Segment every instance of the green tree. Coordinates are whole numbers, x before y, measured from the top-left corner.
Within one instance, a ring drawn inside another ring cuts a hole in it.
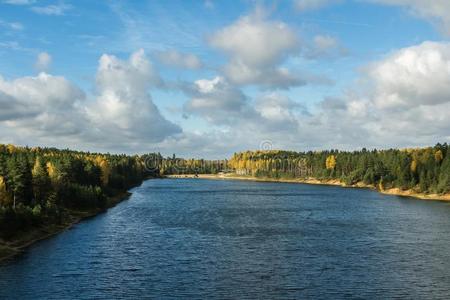
[[[41,205],[45,204],[46,199],[51,187],[50,180],[46,167],[41,157],[37,157],[34,165],[32,171],[32,178],[34,198],[35,202]]]

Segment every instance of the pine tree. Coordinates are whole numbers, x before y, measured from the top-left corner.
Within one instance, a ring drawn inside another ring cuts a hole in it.
[[[37,157],[32,171],[32,177],[33,187],[34,199],[37,203],[42,205],[45,204],[46,198],[50,190],[51,185],[50,184],[50,179],[45,165],[41,157]]]
[[[15,210],[15,208],[17,203],[22,200],[25,193],[25,185],[23,175],[20,171],[18,162],[17,161],[17,156],[13,155],[7,162],[7,168],[8,172],[7,177],[7,183],[10,188],[12,192],[12,199],[13,197],[12,205]]]

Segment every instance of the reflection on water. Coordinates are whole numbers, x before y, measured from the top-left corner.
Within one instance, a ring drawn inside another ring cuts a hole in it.
[[[149,180],[134,190],[133,196],[106,213],[78,224],[74,228],[51,239],[36,244],[22,255],[0,265],[0,298],[13,299],[127,299],[180,297],[185,298],[379,298],[450,298],[450,206],[446,203],[417,200],[384,195],[368,190],[294,184],[180,179]]]

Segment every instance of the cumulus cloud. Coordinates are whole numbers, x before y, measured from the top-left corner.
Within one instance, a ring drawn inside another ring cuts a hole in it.
[[[38,105],[42,108],[58,108],[73,104],[76,100],[83,99],[85,96],[82,90],[77,87],[61,76],[53,76],[45,73],[41,73],[36,77],[26,77],[20,78],[11,82],[7,82],[3,81],[1,84],[1,90],[8,94],[13,96],[17,99],[25,99],[30,105],[34,104]]]
[[[35,68],[40,71],[46,71],[48,70],[50,66],[52,61],[52,57],[46,52],[42,52],[38,54],[35,64]]]
[[[349,148],[359,145],[385,147],[410,146],[432,144],[439,141],[448,141],[450,129],[450,43],[425,42],[419,45],[398,50],[384,58],[369,65],[360,79],[361,85],[339,98],[327,98],[321,104],[321,110],[314,116],[312,121],[316,126],[316,132],[322,132],[323,137],[333,133],[328,138],[337,144],[345,145]]]
[[[262,133],[278,133],[283,132],[283,134],[290,134],[298,132],[298,129],[300,122],[304,116],[308,116],[309,114],[306,108],[299,103],[294,101],[285,95],[276,92],[272,92],[256,98],[254,102],[254,106],[258,116],[255,120],[257,124],[263,128]]]
[[[304,107],[298,103],[293,101],[286,96],[278,93],[270,93],[257,99],[255,107],[262,117],[269,120],[280,122],[291,120],[294,120],[296,116],[295,111],[300,108],[304,111]]]
[[[198,80],[191,86],[184,89],[185,93],[190,97],[189,101],[185,103],[183,110],[185,114],[199,116],[214,126],[227,129],[232,136],[237,135],[236,131],[251,132],[252,137],[259,135],[263,136],[269,133],[296,132],[301,117],[308,114],[306,108],[297,102],[278,92],[266,92],[251,99],[247,96],[238,88],[231,84],[223,77],[218,76],[212,79],[206,79]]]
[[[251,15],[242,17],[234,23],[229,26],[222,29],[213,36],[210,41],[213,46],[221,49],[230,54],[233,58],[242,62],[250,66],[266,66],[278,62],[288,54],[296,51],[298,43],[296,34],[284,23],[265,20],[264,15],[258,12]]]
[[[79,114],[78,108],[85,98],[84,92],[64,78],[57,76],[53,76],[45,73],[41,73],[35,77],[23,77],[12,81],[8,81],[0,78],[0,128],[5,127],[8,129],[1,129],[4,134],[3,138],[10,138],[12,141],[18,138],[29,139],[28,143],[35,140],[46,136],[50,137],[61,136],[67,137],[72,135],[81,133],[84,123],[83,116]]]
[[[247,98],[241,91],[226,81],[226,79],[218,76],[210,80],[206,79],[197,80],[192,87],[188,88],[186,91],[190,99],[184,106],[184,111],[188,114],[200,115],[210,122],[217,124],[228,123],[236,121],[236,117],[240,118],[247,104]]]
[[[222,51],[228,55],[230,59],[229,63],[224,67],[224,74],[231,81],[237,84],[255,84],[272,88],[286,88],[304,84],[304,80],[293,74],[286,68],[279,67],[289,56],[299,53],[299,41],[297,35],[286,23],[267,20],[263,11],[257,9],[253,14],[242,17],[232,24],[218,31],[211,37],[209,41],[212,46]]]
[[[375,90],[374,103],[381,108],[409,108],[421,105],[437,105],[450,101],[450,43],[429,42],[425,42],[420,45],[402,49],[392,54],[385,59],[371,65],[368,70],[369,76]]]
[[[423,0],[366,0],[366,1],[383,4],[390,5],[400,6],[404,7],[408,9],[412,15],[428,20],[437,25],[442,31],[445,35],[450,36],[450,1],[446,0],[435,0],[431,1]]]
[[[0,91],[0,122],[7,120],[12,120],[31,115],[35,113],[33,110],[28,108],[26,103],[20,102],[16,100],[13,96],[9,95],[2,91]]]
[[[44,144],[65,147],[84,147],[101,150],[117,150],[126,151],[142,149],[151,143],[161,142],[167,137],[181,132],[180,128],[163,117],[153,102],[148,90],[161,80],[142,50],[134,53],[125,61],[106,54],[100,58],[96,79],[96,95],[87,95],[80,89],[63,77],[41,73],[35,77],[24,77],[9,81],[0,77],[0,129],[3,134],[2,138],[10,142]]]
[[[301,12],[315,10],[320,9],[329,5],[330,5],[342,2],[342,0],[295,0],[294,2],[294,6],[297,10]]]
[[[251,98],[247,97],[246,102],[239,102],[238,109],[233,111],[233,122],[224,123],[219,119],[210,120],[212,125],[218,124],[226,124],[226,131],[220,135],[228,144],[229,152],[243,150],[247,148],[258,149],[260,142],[267,140],[272,142],[274,148],[302,150],[331,148],[352,149],[363,147],[374,147],[379,148],[421,146],[450,140],[450,43],[426,42],[419,45],[400,49],[366,66],[356,84],[349,87],[343,94],[332,97],[327,97],[315,107],[310,110],[301,105],[300,99],[293,100],[278,92],[270,92]],[[222,102],[217,99],[218,103],[214,102],[211,118],[217,115],[227,115],[227,110],[221,106]],[[214,80],[203,87],[209,92],[216,84]],[[212,136],[205,134],[201,137],[217,143]]]
[[[203,64],[198,57],[192,54],[181,53],[175,50],[166,50],[168,51],[159,52],[157,55],[158,59],[163,63],[167,65],[179,68],[193,69],[197,69],[201,68]]]
[[[267,140],[273,142],[273,147],[298,150],[331,148],[352,149],[362,147],[389,147],[426,145],[450,140],[450,44],[443,42],[427,42],[414,46],[400,49],[369,65],[364,69],[358,84],[349,88],[344,94],[326,98],[316,107],[308,111],[301,103],[301,99],[291,99],[280,92],[264,92],[251,98],[222,76],[199,80],[183,89],[190,99],[183,108],[186,113],[203,118],[211,126],[199,132],[182,132],[180,128],[165,119],[153,103],[149,91],[161,80],[143,51],[137,51],[126,61],[110,55],[103,55],[100,60],[96,80],[97,94],[88,97],[78,88],[63,78],[42,73],[35,77],[25,77],[10,81],[0,79],[0,129],[6,139],[10,137],[50,142],[56,135],[61,143],[78,147],[80,142],[86,147],[96,149],[139,149],[156,150],[168,153],[175,151],[182,154],[220,158],[233,152],[248,149],[257,149],[262,141]]]
[[[201,117],[213,125],[217,125],[222,128],[224,126],[230,130],[230,134],[235,135],[237,131],[250,132],[253,137],[259,134],[289,132],[287,131],[296,132],[300,118],[308,113],[305,107],[284,95],[277,92],[266,92],[251,99],[245,95],[242,91],[231,84],[222,77],[216,77],[210,80],[203,79],[196,81],[193,87],[186,91],[190,99],[184,106],[184,112],[189,115],[196,115]]]
[[[123,61],[112,55],[103,55],[100,59],[96,78],[98,95],[95,103],[87,108],[88,114],[93,123],[100,131],[114,136],[120,133],[123,141],[128,140],[152,142],[163,140],[166,136],[174,134],[182,131],[179,127],[168,121],[161,115],[158,109],[154,104],[149,93],[149,89],[160,81],[159,77],[146,57],[143,50],[139,50],[131,55],[128,61]]]

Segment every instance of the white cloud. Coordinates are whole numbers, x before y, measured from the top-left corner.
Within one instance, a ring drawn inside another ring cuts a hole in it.
[[[198,57],[192,54],[182,53],[175,50],[168,50],[166,51],[162,51],[157,54],[158,59],[163,63],[167,65],[179,68],[194,69],[198,69],[202,67],[202,63]]]
[[[259,85],[270,88],[285,88],[304,84],[304,80],[298,76],[293,74],[287,69],[280,66],[288,57],[297,54],[300,46],[298,38],[294,31],[287,24],[280,22],[267,20],[264,12],[258,9],[253,14],[242,17],[232,24],[220,30],[210,37],[209,41],[212,46],[221,50],[229,56],[230,60],[223,70],[226,77],[231,81],[237,84],[252,84]]]
[[[309,112],[301,104],[300,99],[293,100],[280,93],[266,93],[240,103],[235,107],[241,107],[229,113],[230,109],[222,106],[221,98],[216,96],[215,101],[208,102],[214,109],[210,110],[203,107],[210,115],[201,115],[213,125],[225,124],[225,130],[212,137],[213,128],[209,133],[195,138],[205,144],[226,143],[226,147],[222,146],[227,155],[235,151],[244,150],[248,148],[257,149],[262,141],[267,140],[272,142],[274,148],[301,150],[332,148],[351,149],[366,147],[370,148],[403,147],[431,145],[437,142],[449,142],[450,136],[450,43],[426,42],[422,44],[398,50],[377,61],[370,64],[365,68],[358,81],[339,97],[326,98]],[[216,89],[219,79],[199,83],[201,91],[210,95]],[[214,116],[230,116],[232,122],[227,122]],[[192,146],[191,151],[195,152],[199,149]],[[220,149],[215,149],[214,151],[220,154]],[[222,141],[217,141],[217,135]],[[191,138],[185,135],[184,139]]]
[[[342,0],[295,0],[294,2],[294,6],[297,10],[301,12],[315,10],[320,9],[329,5],[330,5],[342,2]]]
[[[258,99],[255,106],[256,110],[261,114],[261,116],[269,120],[280,122],[283,122],[296,119],[294,112],[295,112],[297,108],[301,107],[298,103],[294,102],[286,96],[276,93],[270,93]]]
[[[256,67],[265,66],[269,66],[280,61],[287,55],[297,51],[298,41],[296,34],[285,23],[265,20],[261,12],[257,12],[251,15],[242,17],[237,21],[229,26],[215,33],[210,40],[211,45],[220,49],[230,54],[232,58],[237,60],[247,65]]]
[[[324,100],[321,105],[321,109],[311,120],[315,127],[311,128],[318,135],[326,137],[326,141],[349,148],[353,148],[363,145],[369,147],[389,147],[427,145],[448,141],[450,137],[450,43],[425,42],[419,45],[397,50],[383,59],[370,64],[366,69],[364,75],[360,78],[358,86],[353,87],[353,91],[339,98]]]
[[[299,127],[302,120],[309,115],[306,108],[299,103],[294,101],[285,95],[275,92],[273,92],[257,97],[254,102],[254,106],[257,116],[254,120],[256,124],[255,129],[260,131],[260,135],[270,134],[272,141],[274,133],[281,133],[284,135],[294,135],[298,133]],[[262,136],[261,139],[265,139]]]
[[[193,87],[184,90],[191,99],[184,106],[184,111],[186,114],[199,116],[214,126],[219,126],[218,128],[226,128],[231,136],[235,136],[237,131],[247,132],[253,137],[276,133],[287,132],[291,134],[297,131],[299,118],[303,115],[307,113],[306,109],[300,104],[277,92],[264,93],[251,101],[242,91],[231,84],[222,77],[216,77],[210,80],[203,79],[196,81]]]
[[[2,142],[15,142],[21,144],[37,144],[64,147],[80,147],[93,150],[140,151],[151,143],[161,142],[167,137],[180,133],[181,129],[164,118],[152,101],[148,90],[161,81],[142,51],[137,51],[130,56],[129,60],[124,61],[110,55],[103,55],[100,60],[96,80],[97,94],[86,96],[83,91],[62,77],[41,73],[35,77],[24,77],[9,81],[0,78],[0,127]]]
[[[35,6],[31,7],[32,11],[38,14],[56,16],[60,16],[65,15],[65,14],[68,10],[72,9],[72,5],[68,4],[63,3],[65,2],[59,2],[61,3],[44,6]]]
[[[94,104],[87,108],[88,115],[96,127],[102,132],[110,134],[116,142],[119,133],[123,141],[134,141],[155,142],[163,140],[166,136],[181,132],[180,128],[165,119],[154,104],[149,93],[149,89],[153,86],[157,85],[160,81],[159,77],[146,57],[143,50],[139,50],[131,55],[128,61],[123,61],[112,55],[103,55],[100,59],[96,79],[98,92],[98,96]]]
[[[444,103],[450,101],[450,43],[429,42],[425,42],[419,45],[402,49],[394,53],[383,60],[375,63],[371,65],[368,71],[371,82],[375,90],[374,103],[381,108],[409,108],[421,105],[435,105]]]
[[[241,114],[246,106],[247,99],[243,93],[228,82],[222,77],[216,77],[210,80],[206,79],[197,80],[194,84],[194,86],[187,90],[187,94],[192,98],[184,105],[184,111],[189,114],[199,115],[203,117],[208,121],[217,124],[229,123],[238,118],[242,117]]]
[[[18,138],[28,139],[31,142],[44,136],[54,137],[57,136],[69,136],[80,132],[80,128],[83,128],[83,116],[78,113],[78,108],[85,98],[85,94],[78,88],[62,77],[54,76],[45,73],[41,73],[35,77],[24,77],[11,81],[7,81],[0,78],[0,128],[4,134],[3,138],[14,140]]]
[[[27,115],[34,111],[39,112],[45,111],[51,109],[58,109],[70,106],[79,100],[84,98],[84,93],[78,88],[73,85],[63,77],[53,76],[45,73],[41,73],[35,77],[24,77],[11,81],[6,81],[0,77],[0,91],[8,101],[2,101],[2,106],[8,104],[11,106],[15,105],[26,108],[26,111],[17,110],[12,118],[19,118],[24,115]]]
[[[35,68],[40,71],[46,71],[48,70],[50,66],[52,61],[52,57],[46,52],[42,52],[38,54],[35,64]]]
[[[450,1],[446,0],[380,0],[365,0],[371,2],[389,5],[402,6],[408,9],[410,13],[418,17],[426,19],[437,25],[442,30],[445,35],[450,35]]]

